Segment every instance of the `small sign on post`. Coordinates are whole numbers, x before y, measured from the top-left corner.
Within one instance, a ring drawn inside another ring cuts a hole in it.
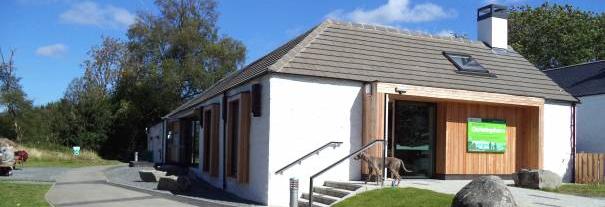
[[[79,156],[80,154],[80,146],[73,146],[72,148],[72,152],[74,156]]]

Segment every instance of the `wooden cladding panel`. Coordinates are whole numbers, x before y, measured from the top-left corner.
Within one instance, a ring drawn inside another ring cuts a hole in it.
[[[437,144],[436,148],[437,150],[436,170],[438,174],[510,174],[522,167],[538,168],[540,165],[539,158],[540,160],[539,122],[539,111],[538,107],[531,107],[527,108],[507,106],[498,106],[481,104],[469,103],[443,102],[438,104],[438,113],[442,113],[442,115],[438,115],[437,119],[445,119],[445,127],[438,123]],[[505,153],[471,153],[467,152],[467,119],[471,117],[476,118],[481,118],[504,119],[507,123],[507,147]],[[445,142],[445,151],[442,147]],[[445,133],[439,132],[445,130]]]
[[[384,133],[385,127],[385,113],[386,115],[385,106],[385,94],[377,92],[376,84],[372,83],[365,86],[367,90],[363,92],[363,110],[362,114],[363,118],[362,127],[362,145],[364,146],[368,144],[377,139],[384,139],[385,135]],[[378,157],[382,157],[383,149],[383,144],[378,143],[366,151],[369,156]],[[365,162],[362,162],[362,174],[368,174],[367,165]]]
[[[237,179],[239,183],[249,183],[249,174],[250,134],[250,130],[251,102],[250,93],[242,93],[240,99],[240,106],[239,113],[240,117],[239,128],[240,126],[239,133],[238,158],[238,166]]]
[[[435,170],[436,174],[445,174],[446,168],[445,170],[446,150],[446,138],[445,140],[446,132],[446,118],[445,113],[447,110],[447,103],[437,103],[436,108],[436,115],[437,113],[436,122],[436,134],[435,153],[435,157],[436,161]]]
[[[576,153],[575,160],[575,183],[588,184],[605,184],[605,153]]]
[[[540,131],[541,131],[540,127],[541,123],[540,119],[541,107],[531,107],[529,108],[523,108],[518,110],[518,113],[523,116],[521,118],[524,124],[520,126],[520,134],[523,139],[519,139],[517,146],[519,148],[519,152],[516,157],[516,170],[532,168],[531,169],[542,168],[542,147],[543,145]]]

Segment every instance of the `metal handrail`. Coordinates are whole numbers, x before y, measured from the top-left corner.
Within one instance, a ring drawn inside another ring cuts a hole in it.
[[[314,178],[324,173],[339,164],[353,156],[371,147],[377,143],[380,142],[384,143],[384,140],[375,140],[370,143],[367,144],[361,148],[354,152],[346,156],[334,163],[327,167],[310,177],[309,184],[309,194],[308,192],[309,198],[309,207],[312,207],[313,201],[313,182]],[[383,165],[384,167],[385,158],[385,154],[383,151],[382,155],[383,161]],[[381,175],[384,179],[384,169],[382,169]]]
[[[336,147],[341,145],[344,142],[339,142],[331,141],[333,142],[328,142],[328,143],[324,145],[305,155],[291,163],[276,171],[275,174],[283,174],[284,171],[293,166],[296,164],[301,164],[301,162],[314,154],[317,154],[324,149],[330,146]]]

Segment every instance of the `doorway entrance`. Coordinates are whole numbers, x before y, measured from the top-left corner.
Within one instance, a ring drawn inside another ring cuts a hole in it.
[[[395,100],[389,103],[389,137],[390,137],[387,155],[402,159],[407,169],[414,172],[400,172],[403,178],[433,178],[435,170],[435,160],[436,114],[436,105],[432,103]]]

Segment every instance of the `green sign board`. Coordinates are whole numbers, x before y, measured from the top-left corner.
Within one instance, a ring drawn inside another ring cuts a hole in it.
[[[505,152],[506,148],[507,137],[506,132],[506,124],[505,120],[486,119],[476,118],[468,118],[467,127],[467,152],[494,152],[501,153]]]
[[[72,150],[74,156],[79,156],[80,154],[80,146],[74,146],[73,145]]]

